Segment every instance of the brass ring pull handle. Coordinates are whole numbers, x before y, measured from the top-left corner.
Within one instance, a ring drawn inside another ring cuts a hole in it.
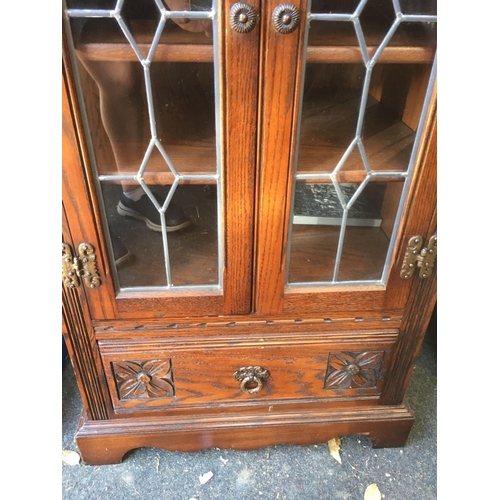
[[[261,391],[264,385],[264,381],[269,377],[269,372],[259,366],[251,367],[243,367],[238,370],[234,372],[233,376],[236,380],[240,382],[240,387],[242,391],[248,394],[255,394]]]
[[[276,7],[273,12],[272,17],[273,23],[276,31],[282,34],[287,34],[291,33],[297,29],[299,25],[300,21],[300,11],[294,4],[290,3],[283,3]]]
[[[258,18],[256,11],[252,6],[247,3],[243,2],[238,2],[231,7],[230,12],[230,24],[233,30],[239,33],[247,33],[251,31],[255,26]]]

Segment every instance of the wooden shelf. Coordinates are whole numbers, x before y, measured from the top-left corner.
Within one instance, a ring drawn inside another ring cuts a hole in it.
[[[214,140],[205,142],[195,142],[176,145],[170,145],[164,146],[165,150],[180,175],[216,175],[216,152]],[[163,157],[156,147],[152,153],[143,176],[146,183],[150,185],[163,185],[172,184],[175,178],[169,169]],[[138,171],[142,161],[143,156],[136,156],[130,164],[129,169],[125,164],[119,172],[110,170],[106,171],[100,171],[99,175],[119,175],[134,174]],[[181,184],[215,184],[215,180],[183,180]],[[143,153],[147,150],[147,143],[128,148]]]
[[[137,56],[114,20],[110,19],[102,20],[89,20],[83,31],[81,38],[76,48],[82,59],[97,61],[138,61]],[[167,22],[162,34],[153,59],[157,62],[201,62],[205,63],[213,61],[213,41],[203,33],[194,33],[183,30],[172,22]],[[132,21],[130,30],[144,58],[148,54],[157,24],[153,21]]]
[[[353,140],[359,111],[360,91],[339,91],[338,96],[331,96],[326,92],[313,100],[305,100],[303,106],[297,169],[298,174],[320,174],[331,173]],[[363,132],[363,144],[367,153],[371,170],[375,172],[404,172],[407,168],[415,137],[415,133],[370,95],[365,115],[365,126]],[[341,182],[361,182],[367,176],[360,154],[356,147],[336,177]],[[398,176],[382,178],[383,182],[402,179]],[[319,179],[310,179],[306,182],[331,182]],[[334,105],[327,106],[330,100]]]
[[[342,93],[344,100],[340,97],[335,105],[329,107],[327,112],[321,102],[322,98],[304,102],[298,158],[298,174],[320,174],[331,173],[353,139],[359,108],[359,92],[350,90]],[[370,96],[367,106],[363,143],[368,156],[371,170],[375,172],[404,172],[407,168],[415,137],[415,133],[377,101]],[[187,175],[216,175],[216,159],[215,140],[212,138],[205,141],[187,142],[180,144],[165,144],[165,149],[178,172]],[[143,177],[148,184],[173,184],[174,178],[159,151],[155,147],[148,163]],[[338,182],[362,182],[367,175],[360,155],[356,147],[337,176]],[[136,153],[130,153],[130,169],[123,165],[120,171],[100,169],[100,175],[134,174],[139,170],[147,145],[146,141],[144,144],[129,145],[128,150]],[[214,184],[215,180],[186,180],[182,184]],[[389,176],[378,180],[382,182],[401,181],[401,176]],[[304,182],[331,182],[323,179],[312,178]],[[332,99],[326,92],[323,100]]]
[[[306,55],[308,63],[363,63],[362,55],[352,22],[347,22],[312,21],[309,36],[308,46]],[[433,60],[436,47],[434,27],[431,25],[403,23],[398,27],[389,44],[382,53],[378,63],[429,63]],[[389,26],[370,26],[362,26],[369,56],[373,56],[378,48]]]
[[[309,37],[309,45],[307,49],[307,63],[354,63],[363,62],[358,42],[351,22],[331,22],[313,21]],[[137,57],[115,21],[111,19],[102,20],[88,20],[77,47],[80,57],[88,60],[101,61],[137,61]],[[213,41],[203,33],[194,33],[186,31],[171,22],[166,25],[162,34],[154,56],[155,62],[213,62]],[[435,37],[432,26],[415,26],[401,25],[382,54],[379,63],[432,63],[435,51]],[[143,21],[131,21],[131,32],[142,54],[146,57],[152,42],[157,22]],[[364,28],[364,34],[370,57],[374,54],[387,30],[387,26],[369,26]]]
[[[312,226],[294,225],[292,231],[292,241],[289,268],[289,277],[290,283],[330,281],[332,278],[340,230],[340,226]],[[387,237],[381,228],[347,227],[339,272],[339,279],[344,281],[353,280],[377,280],[381,277],[389,242]],[[370,248],[370,252],[366,252],[366,248]]]

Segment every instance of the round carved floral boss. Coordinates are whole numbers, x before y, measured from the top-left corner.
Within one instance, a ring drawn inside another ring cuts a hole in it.
[[[299,25],[300,21],[300,13],[298,8],[294,4],[290,3],[283,3],[276,7],[273,12],[272,18],[274,26],[277,31],[282,34],[287,34],[291,33],[297,29]]]
[[[230,24],[233,30],[239,33],[247,33],[251,31],[254,27],[257,21],[257,14],[255,10],[252,6],[247,3],[243,2],[239,2],[234,4],[230,10]]]

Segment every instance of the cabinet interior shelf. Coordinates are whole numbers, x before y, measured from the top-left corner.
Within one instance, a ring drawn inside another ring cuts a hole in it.
[[[190,175],[195,176],[216,174],[216,150],[214,144],[214,139],[207,144],[203,142],[187,142],[181,145],[173,145],[165,146],[166,152],[180,175]],[[175,178],[159,151],[155,148],[150,157],[145,171],[143,177],[146,183],[152,185],[168,185],[174,182]],[[101,175],[126,175],[135,174],[139,169],[141,159],[136,163],[132,163],[128,166],[123,164],[121,172],[113,171],[100,172]],[[215,184],[215,180],[186,179],[181,181],[182,184],[193,184],[198,185]],[[142,144],[138,144],[134,149],[138,151],[146,151],[147,147],[147,143]]]
[[[305,100],[302,113],[304,118],[301,127],[301,139],[298,155],[298,174],[320,174],[331,173],[352,141],[359,110],[359,92],[349,90],[341,101],[325,113],[317,100],[313,103]],[[402,172],[406,171],[416,133],[371,96],[368,102],[365,121],[363,144],[367,152],[371,170],[375,172]],[[216,158],[215,139],[205,141],[189,142],[182,144],[169,144],[168,140],[162,141],[166,151],[180,175],[216,175]],[[146,183],[164,185],[174,183],[174,178],[159,151],[155,148],[149,160],[143,176]],[[362,182],[367,175],[360,154],[354,151],[336,176],[339,182]],[[138,171],[142,159],[138,158],[129,167],[123,164],[121,174],[132,174]],[[188,180],[181,181],[182,184],[214,184],[214,180]],[[395,175],[372,180],[382,182],[401,181],[401,176]],[[332,182],[328,179],[312,177],[303,182],[317,183]],[[138,151],[147,151],[147,142],[130,149]],[[117,171],[101,171],[100,175],[117,175]]]
[[[308,100],[306,95],[303,105],[297,168],[297,173],[309,175],[331,173],[347,150],[354,136],[359,112],[360,92],[351,89],[337,92],[334,105],[328,105],[332,98],[328,89],[323,93],[316,91],[314,100]],[[391,172],[398,173],[406,171],[415,139],[415,132],[373,97],[369,96],[366,107],[363,131],[363,145],[367,154],[370,168],[372,172]],[[336,176],[339,182],[361,182],[367,176],[360,153],[355,148]],[[399,175],[382,177],[377,180],[385,182],[401,180]],[[321,183],[332,181],[319,178],[308,178],[305,182]]]
[[[363,58],[352,22],[337,22],[317,21],[311,23],[307,50],[306,55],[308,63],[363,63]],[[423,64],[432,62],[436,48],[435,44],[434,25],[419,23],[403,23],[398,28],[378,59],[378,63],[412,63]],[[372,58],[390,27],[390,24],[374,24],[362,27],[369,57]]]
[[[306,56],[309,63],[359,63],[363,61],[357,38],[351,23],[336,23],[333,31],[330,23],[320,22],[314,24],[310,32],[309,41]],[[98,61],[137,61],[137,56],[114,20],[110,20],[106,23],[90,20],[77,41],[77,51],[82,59]],[[185,31],[172,23],[167,23],[155,52],[153,62],[189,62],[208,63],[213,62],[213,41],[203,33],[196,33]],[[432,27],[400,26],[379,59],[379,63],[430,63],[434,56],[435,48],[428,33]],[[131,32],[143,56],[147,56],[153,39],[156,23],[149,21],[131,21]],[[384,36],[384,31],[378,31],[376,27],[366,27],[365,36],[369,57],[373,56]]]

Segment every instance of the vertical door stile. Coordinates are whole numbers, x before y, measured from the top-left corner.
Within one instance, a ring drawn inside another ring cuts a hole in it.
[[[255,180],[257,137],[257,113],[259,105],[259,50],[261,23],[260,16],[261,5],[259,0],[250,0],[244,4],[231,0],[225,3],[222,13],[221,28],[225,36],[224,44],[225,52],[223,60],[225,92],[224,97],[224,155],[223,182],[225,209],[225,244],[226,252],[223,281],[224,293],[224,313],[229,314],[246,314],[251,312],[253,241],[255,192]],[[231,15],[244,18],[248,7],[256,17],[255,25],[247,32],[237,32],[231,24]]]
[[[266,24],[262,30],[264,38],[262,88],[262,100],[263,111],[261,119],[258,193],[257,222],[259,234],[256,263],[255,306],[258,314],[271,314],[280,313],[283,305],[283,291],[285,284],[285,264],[290,203],[293,160],[292,152],[295,141],[296,115],[295,110],[298,99],[297,93],[299,88],[303,41],[307,16],[307,1],[293,2],[300,15],[299,26],[292,32],[284,34],[278,32],[273,23],[273,12],[282,2],[274,0],[267,4],[265,14]]]
[[[79,117],[74,114],[76,107],[74,92],[70,92],[67,87],[69,83],[67,74],[63,76],[62,93],[62,120],[63,124],[62,147],[62,190],[64,206],[73,237],[79,242],[92,242],[97,248],[97,258],[100,263],[100,277],[102,284],[98,289],[92,291],[93,300],[89,301],[92,317],[98,319],[105,319],[113,317],[116,313],[113,301],[114,291],[107,261],[104,251],[104,246],[99,245],[103,233],[98,232],[100,228],[94,218],[82,220],[81,215],[83,206],[85,212],[94,214],[92,210],[92,198],[87,189],[81,189],[82,185],[88,187],[87,178],[83,170],[86,166],[80,154],[80,142],[84,139],[77,137],[74,129],[75,123],[79,121]],[[64,50],[66,71],[69,64],[69,58]]]
[[[395,253],[394,261],[388,283],[387,302],[395,303],[400,307],[404,307],[404,299],[415,286],[415,282],[419,279],[403,280],[399,275],[404,257],[404,246],[410,237],[421,232],[426,243],[435,230],[435,225],[428,226],[429,222],[435,218],[436,203],[437,167],[437,119],[436,115],[437,97],[435,88],[425,136],[422,141],[423,145],[418,163],[421,171],[418,177],[418,182],[414,184],[407,210],[406,223],[401,229],[398,239],[400,244]],[[425,225],[425,233],[421,228]],[[422,221],[427,221],[426,225]]]

